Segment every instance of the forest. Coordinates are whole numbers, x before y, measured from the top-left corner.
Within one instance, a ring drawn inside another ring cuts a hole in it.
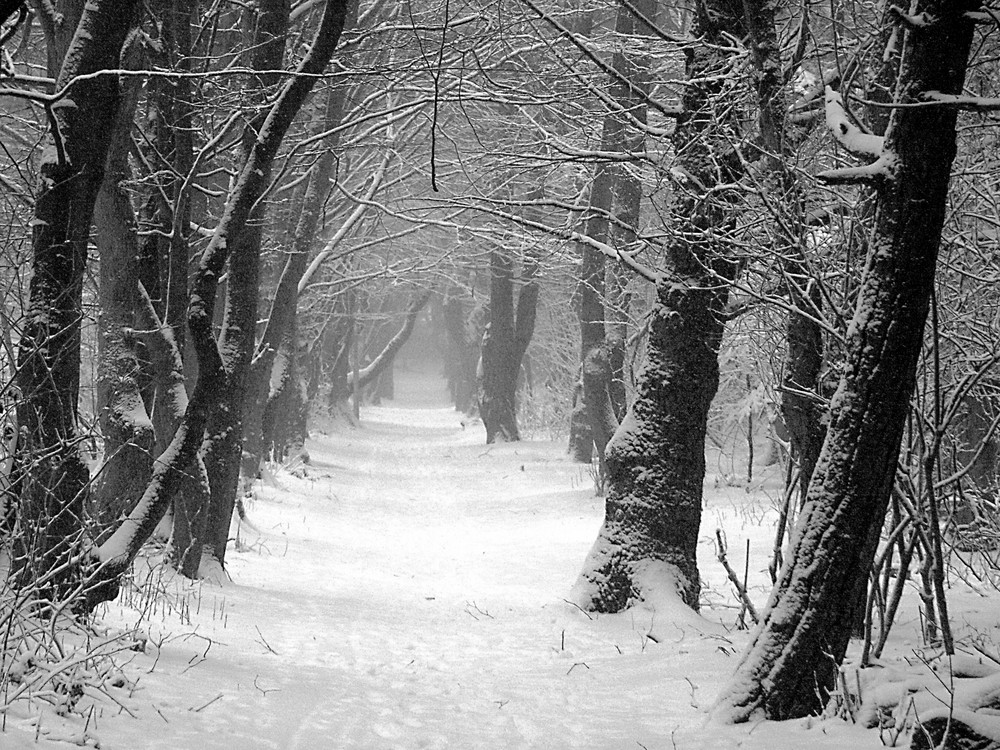
[[[1000,748],[1000,32],[1000,7],[972,0],[423,0],[0,0],[0,746],[412,748],[827,747]]]

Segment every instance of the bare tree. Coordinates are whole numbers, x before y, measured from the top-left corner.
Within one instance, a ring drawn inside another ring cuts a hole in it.
[[[97,0],[87,3],[69,43],[56,82],[57,94],[44,103],[51,116],[53,145],[40,166],[42,177],[35,204],[32,271],[29,308],[20,343],[16,382],[21,398],[17,408],[21,442],[20,529],[16,564],[21,582],[39,582],[41,595],[57,601],[69,594],[79,582],[79,570],[72,564],[82,543],[84,511],[90,476],[79,450],[77,428],[83,281],[95,202],[103,181],[112,133],[108,118],[115,120],[123,101],[116,77],[99,72],[118,68],[125,39],[138,22],[138,3]]]
[[[730,165],[715,160],[711,141],[717,101],[724,87],[731,54],[721,40],[745,34],[742,10],[724,2],[700,1],[692,32],[696,39],[686,50],[686,83],[674,138],[676,171],[686,175],[670,208],[673,220],[667,252],[668,273],[648,276],[657,283],[657,297],[651,316],[645,364],[639,376],[636,397],[606,450],[607,494],[604,522],[575,589],[575,596],[582,606],[599,611],[617,612],[662,588],[675,588],[685,604],[697,609],[700,589],[696,557],[705,470],[705,443],[708,415],[719,381],[718,353],[727,314],[728,284],[737,267],[716,238],[731,218],[731,198],[712,190]]]
[[[228,370],[223,348],[227,341],[217,342],[213,330],[215,299],[224,265],[229,260],[232,268],[242,262],[254,265],[258,259],[251,256],[255,244],[241,233],[255,231],[250,220],[270,182],[270,171],[279,148],[295,117],[312,89],[318,75],[323,73],[338,43],[346,17],[347,2],[328,0],[311,46],[291,77],[281,84],[276,97],[257,126],[244,163],[227,202],[225,213],[201,259],[192,284],[187,319],[188,328],[198,360],[198,375],[183,418],[170,444],[155,466],[152,479],[139,502],[126,519],[97,552],[97,570],[87,598],[89,605],[115,597],[118,581],[166,511],[183,478],[183,469],[192,465],[203,441],[212,411],[225,400],[221,397],[232,387],[231,374],[240,374],[240,370]],[[249,359],[249,351],[239,356]],[[253,277],[253,268],[245,271]]]
[[[831,420],[793,542],[759,627],[715,710],[721,718],[743,722],[756,715],[784,719],[820,711],[832,689],[850,637],[859,589],[866,585],[893,483],[935,278],[935,270],[955,148],[955,125],[975,23],[961,7],[933,1],[919,3],[913,16],[896,16],[901,53],[893,109],[885,138],[851,138],[858,131],[839,118],[837,92],[828,91],[828,119],[845,146],[874,160],[865,166],[827,172],[819,176],[832,183],[871,181],[877,185],[878,201],[865,279],[849,331],[845,369],[831,406]],[[930,25],[911,23],[915,18],[934,18]],[[930,106],[911,106],[929,100]]]

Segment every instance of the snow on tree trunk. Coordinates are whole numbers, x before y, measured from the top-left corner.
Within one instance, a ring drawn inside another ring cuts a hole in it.
[[[832,401],[829,428],[790,549],[757,631],[715,709],[719,719],[743,722],[760,715],[773,719],[786,719],[821,711],[832,689],[850,637],[859,586],[867,580],[893,482],[931,295],[955,147],[956,108],[939,106],[893,109],[880,163],[891,165],[878,182],[878,200],[868,264],[855,313],[848,330],[845,370]],[[914,11],[932,20],[916,29],[901,27],[902,51],[895,100],[905,105],[919,101],[925,91],[961,94],[974,23],[962,16],[967,7],[925,0]],[[827,181],[851,180],[857,171],[826,173]]]
[[[339,141],[339,131],[325,140],[325,147],[311,171],[292,239],[292,247],[278,282],[267,321],[250,368],[243,407],[243,475],[246,482],[256,477],[267,446],[263,428],[264,412],[275,394],[272,381],[279,347],[286,350],[286,357],[294,357],[297,342],[287,340],[290,333],[294,336],[295,320],[298,313],[299,285],[308,265],[310,251],[315,244],[324,203],[327,198],[335,163],[334,151]],[[341,125],[351,82],[342,82],[329,87],[323,105],[317,110],[315,128],[319,132],[329,131]],[[350,31],[356,21],[358,2],[352,0],[349,5],[344,29]],[[348,65],[349,60],[340,60],[342,65]]]
[[[272,460],[283,461],[291,455],[302,452],[307,434],[308,399],[300,369],[298,352],[292,350],[296,337],[296,324],[294,319],[285,339],[280,346],[275,362],[269,397],[264,412],[262,422],[265,452],[270,454]]]
[[[159,323],[169,328],[169,347],[177,348],[179,357],[185,350],[185,313],[188,300],[188,270],[190,261],[189,230],[192,217],[191,198],[183,180],[193,166],[194,94],[193,79],[187,75],[174,80],[154,78],[149,82],[147,119],[151,124],[152,143],[147,157],[153,164],[164,159],[171,169],[161,169],[154,176],[157,182],[145,206],[143,220],[159,231],[151,231],[143,238],[141,280],[153,304]],[[186,393],[183,403],[177,402],[178,388],[184,389],[184,372],[180,357],[175,361],[171,352],[164,361],[161,351],[160,362],[170,367],[166,371],[153,367],[149,377],[156,382],[151,413],[156,434],[155,456],[166,449],[183,415]],[[156,63],[167,69],[188,73],[192,71],[191,38],[193,0],[171,0],[161,8]],[[171,200],[161,200],[165,193]]]
[[[487,443],[520,441],[516,412],[516,392],[521,363],[533,334],[539,289],[534,275],[538,264],[532,259],[526,260],[522,268],[522,285],[517,296],[517,307],[515,312],[513,296],[513,261],[508,252],[495,246],[490,255],[490,297],[489,322],[484,334],[481,353],[482,369],[482,389],[480,403],[480,414],[485,426]]]
[[[113,527],[138,501],[152,473],[153,425],[146,412],[138,380],[139,366],[134,335],[139,288],[137,226],[131,201],[122,183],[132,177],[128,159],[130,133],[141,83],[140,79],[135,77],[124,80],[121,103],[115,117],[104,179],[95,204],[96,245],[101,260],[99,289],[101,305],[99,320],[97,391],[99,421],[104,442],[104,460],[91,495],[91,516],[101,530]],[[137,38],[122,52],[130,67],[138,67],[140,52]]]
[[[81,455],[77,430],[83,281],[94,206],[103,179],[112,130],[107,120],[116,116],[122,100],[116,77],[100,76],[74,82],[67,96],[52,106],[55,144],[47,149],[38,170],[41,176],[35,206],[32,241],[32,276],[29,289],[29,303],[20,340],[16,384],[20,394],[16,417],[22,434],[20,463],[24,470],[20,487],[19,531],[15,564],[21,584],[48,577],[43,594],[59,600],[73,591],[79,572],[77,564],[66,564],[82,542],[84,509],[90,473]],[[137,18],[137,3],[92,0],[87,5],[66,52],[56,86],[61,88],[78,76],[119,67],[122,47]]]
[[[624,285],[614,270],[606,270],[605,254],[591,244],[583,244],[580,278],[580,320],[581,328],[582,396],[589,422],[589,433],[603,468],[605,449],[618,425],[624,406],[624,386],[621,380],[625,338],[623,330],[607,335],[605,302],[615,309],[622,308]],[[646,101],[649,91],[649,59],[626,40],[638,34],[648,34],[646,27],[637,21],[636,10],[647,18],[655,18],[655,3],[643,0],[632,10],[621,5],[617,11],[615,32],[622,41],[613,54],[609,93],[616,105],[604,118],[601,143],[601,152],[638,153],[644,148],[644,132],[629,123],[646,123]],[[584,234],[593,240],[627,252],[634,250],[635,228],[638,224],[642,191],[641,177],[631,164],[609,160],[597,165],[591,189],[590,204]],[[585,452],[578,446],[574,451],[582,457]],[[605,274],[612,275],[611,284],[606,283]],[[625,328],[620,321],[616,328]]]
[[[249,373],[256,335],[258,299],[260,290],[260,259],[266,208],[263,201],[255,201],[244,224],[233,226],[227,240],[230,254],[223,321],[219,335],[219,344],[226,376],[224,387],[217,392],[208,427],[203,453],[209,480],[211,497],[206,530],[206,545],[218,563],[224,565],[230,525],[238,491],[242,457],[244,401],[249,383]],[[254,71],[274,71],[282,68],[289,22],[289,0],[261,0],[258,6],[251,50],[251,61]],[[267,110],[264,109],[248,123],[243,133],[244,161],[250,163],[254,147],[267,124]],[[258,89],[255,93],[261,102],[266,101],[268,92],[281,80],[276,74],[260,72],[256,74]],[[266,183],[270,180],[273,157],[256,165]]]
[[[243,407],[244,426],[243,473],[247,482],[257,476],[265,448],[263,429],[264,412],[273,390],[271,384],[279,348],[285,347],[294,352],[294,341],[287,345],[284,338],[294,326],[294,319],[297,314],[298,284],[306,269],[310,249],[314,243],[321,212],[329,187],[334,162],[332,149],[328,147],[320,156],[310,175],[288,258],[280,276],[268,319],[252,364]],[[339,124],[343,108],[344,94],[342,85],[330,89],[327,95],[325,114],[319,118],[319,126],[326,130]]]
[[[154,465],[153,477],[138,504],[110,538],[98,550],[99,565],[94,583],[87,592],[87,605],[91,607],[116,595],[120,578],[164,515],[183,479],[183,471],[195,461],[204,439],[210,413],[229,385],[221,350],[213,332],[214,311],[220,276],[233,246],[238,245],[239,234],[246,226],[253,210],[269,184],[269,172],[283,139],[319,75],[324,71],[339,41],[346,13],[346,1],[328,0],[312,44],[294,75],[285,80],[236,179],[223,215],[201,259],[192,283],[187,318],[189,334],[198,360],[198,376],[183,418],[170,444]]]
[[[669,276],[659,284],[650,322],[645,365],[639,375],[635,399],[606,449],[606,505],[604,522],[574,590],[574,599],[586,609],[616,613],[639,601],[677,594],[685,604],[697,610],[700,587],[696,550],[701,514],[708,412],[719,383],[718,357],[732,265],[711,236],[728,222],[726,198],[708,196],[721,171],[709,141],[714,119],[714,100],[723,86],[721,73],[728,68],[731,53],[721,39],[743,36],[742,11],[715,0],[700,4],[693,33],[707,43],[693,45],[687,50],[687,83],[675,134],[676,172],[691,176],[677,190],[672,209],[674,224],[668,251]]]
[[[767,188],[773,188],[777,197],[774,204],[781,216],[773,222],[772,235],[773,252],[780,258],[783,280],[791,306],[786,324],[786,350],[781,387],[780,414],[789,435],[792,456],[799,468],[799,483],[803,497],[818,456],[824,435],[823,417],[825,412],[819,392],[824,346],[821,328],[817,320],[822,315],[822,300],[819,282],[810,275],[805,256],[801,211],[802,203],[801,191],[793,171],[788,166],[789,153],[794,140],[787,127],[787,104],[784,88],[784,72],[775,21],[776,4],[770,0],[743,0],[754,68],[762,158],[767,168]]]
[[[646,364],[640,374],[634,402],[608,446],[606,456],[607,495],[604,522],[573,596],[585,609],[616,613],[650,595],[645,586],[676,585],[683,602],[697,609],[700,584],[696,556],[705,469],[704,445],[709,407],[718,385],[718,352],[724,325],[713,312],[725,299],[718,287],[661,286],[651,320]],[[666,571],[669,580],[650,578],[649,568]]]

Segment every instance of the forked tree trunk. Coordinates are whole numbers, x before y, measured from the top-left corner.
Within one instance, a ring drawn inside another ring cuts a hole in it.
[[[513,262],[508,252],[495,246],[490,255],[490,303],[489,322],[483,337],[482,352],[482,390],[480,404],[480,415],[485,425],[487,443],[519,441],[520,437],[516,413],[516,392],[521,363],[533,334],[539,289],[534,277],[537,265],[533,259],[526,260],[523,266],[522,285],[517,297],[517,307],[515,312],[513,294]]]
[[[882,163],[890,163],[880,180],[869,264],[848,336],[845,370],[831,404],[830,424],[788,557],[755,634],[715,709],[719,719],[744,722],[757,716],[784,720],[821,711],[833,688],[851,634],[857,591],[868,577],[893,483],[931,296],[955,144],[956,108],[947,106],[894,108],[885,140]],[[902,53],[895,100],[903,105],[917,103],[928,90],[961,96],[974,25],[964,14],[971,6],[924,0],[910,9],[915,18],[933,19],[917,28],[899,27]],[[829,181],[852,179],[850,172],[826,175]]]
[[[723,196],[709,196],[720,172],[710,140],[723,71],[728,69],[731,53],[723,39],[744,36],[741,12],[724,1],[700,2],[693,32],[699,40],[687,49],[686,85],[675,135],[678,168],[692,178],[679,188],[673,207],[673,236],[668,246],[669,280],[660,282],[650,322],[646,364],[639,376],[635,399],[607,448],[606,505],[604,522],[573,594],[585,609],[616,613],[639,601],[675,593],[689,606],[697,610],[700,588],[696,551],[701,515],[708,411],[719,382],[718,354],[724,326],[724,313],[733,266],[721,252],[711,234],[728,225],[731,207]]]
[[[82,544],[85,500],[90,475],[81,455],[77,426],[83,281],[94,206],[103,179],[112,131],[107,119],[116,117],[122,100],[116,77],[98,76],[73,83],[71,94],[52,107],[55,144],[40,164],[41,179],[35,205],[32,240],[32,276],[29,289],[30,298],[19,348],[16,382],[21,398],[16,412],[22,437],[19,525],[15,566],[21,584],[46,581],[38,595],[57,601],[71,594],[79,581],[79,566],[71,560]],[[136,1],[90,0],[68,47],[56,87],[63,87],[78,76],[119,67],[123,42],[138,19]]]

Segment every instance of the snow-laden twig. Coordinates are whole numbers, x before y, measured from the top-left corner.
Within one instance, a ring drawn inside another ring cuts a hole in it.
[[[723,566],[740,599],[750,616],[754,624],[759,623],[759,615],[749,596],[745,585],[741,582],[737,573],[730,565],[726,554],[727,550],[722,530],[717,528],[716,532],[717,546],[717,559]]]
[[[1000,98],[992,97],[961,96],[957,95],[945,94],[939,91],[928,91],[921,94],[920,98],[925,102],[954,107],[965,110],[982,112],[1000,111]]]
[[[868,165],[827,170],[817,174],[816,178],[827,185],[863,183],[874,182],[881,178],[887,178],[892,175],[896,164],[896,155],[888,152],[883,154],[874,162]]]

